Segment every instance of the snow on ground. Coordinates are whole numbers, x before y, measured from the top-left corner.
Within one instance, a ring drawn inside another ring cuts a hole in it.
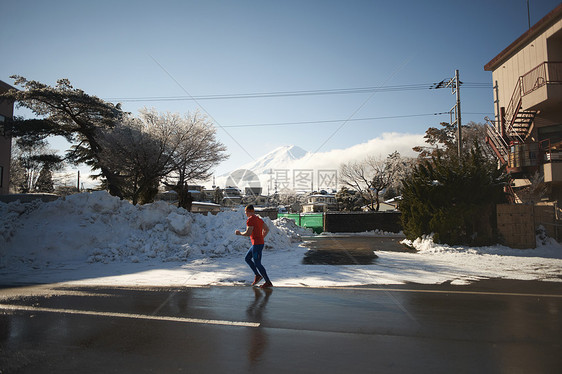
[[[8,204],[0,203],[0,284],[8,285],[38,283],[70,282],[76,284],[126,286],[190,286],[247,284],[253,277],[243,258],[249,246],[249,238],[233,235],[236,229],[244,230],[246,218],[242,209],[206,216],[187,212],[162,202],[137,207],[102,192],[77,194],[49,203],[36,202],[25,204],[17,202]],[[447,282],[465,284],[483,278],[500,278],[562,282],[562,246],[552,240],[540,240],[541,244],[537,249],[518,250],[500,246],[472,248],[436,245],[430,236],[405,243],[417,249],[417,253],[376,251],[378,258],[370,265],[337,266],[301,264],[307,249],[300,245],[302,236],[311,236],[312,232],[296,226],[292,220],[281,218],[274,221],[264,218],[271,230],[266,240],[263,262],[276,286],[302,287],[341,286],[384,284],[398,284],[408,282],[432,284]],[[362,236],[398,236],[396,234],[373,231]],[[338,234],[324,234],[329,237]]]

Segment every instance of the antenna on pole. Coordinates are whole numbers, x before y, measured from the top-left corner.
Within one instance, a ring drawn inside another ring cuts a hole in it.
[[[531,28],[530,15],[530,11],[529,0],[527,0],[527,4],[528,18],[528,26],[529,30]]]

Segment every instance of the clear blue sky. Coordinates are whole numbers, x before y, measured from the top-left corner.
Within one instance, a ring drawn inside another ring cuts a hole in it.
[[[491,73],[483,70],[484,65],[528,29],[526,0],[406,1],[305,1],[210,1],[37,1],[21,0],[0,3],[0,44],[0,80],[13,84],[9,76],[15,74],[52,85],[60,78],[69,78],[74,86],[103,99],[192,96],[320,90],[429,84],[452,76],[459,68],[462,82],[491,83]],[[185,113],[201,106],[218,124],[218,136],[232,156],[218,171],[226,171],[248,162],[281,145],[295,144],[311,152],[345,148],[380,136],[383,132],[420,133],[449,119],[448,115],[393,118],[378,120],[253,127],[228,127],[234,125],[243,125],[403,116],[447,112],[455,102],[449,89],[425,90],[244,99],[123,102],[123,109],[135,113],[144,105],[158,110]],[[493,114],[492,89],[461,88],[463,122],[484,122],[484,113]],[[531,24],[535,23],[561,2],[555,0],[530,0]]]

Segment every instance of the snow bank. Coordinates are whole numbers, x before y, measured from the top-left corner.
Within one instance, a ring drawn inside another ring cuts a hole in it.
[[[250,245],[249,238],[234,235],[235,229],[244,230],[246,218],[242,209],[208,216],[193,214],[162,202],[140,206],[134,206],[102,192],[75,195],[49,203],[40,202],[0,204],[0,285],[66,282],[73,284],[119,286],[187,286],[248,284],[254,276],[242,257]],[[434,243],[431,236],[402,242],[416,248],[416,253],[376,250],[377,259],[367,265],[309,265],[302,262],[307,249],[298,245],[302,236],[312,236],[311,230],[296,226],[293,220],[282,218],[274,221],[264,218],[270,228],[263,261],[275,286],[296,287],[311,287],[414,283],[437,284],[442,283],[465,284],[486,278],[497,278],[562,282],[562,246],[539,232],[537,249],[518,250],[502,246],[484,247],[448,246]],[[368,236],[401,235],[374,231],[355,235]]]
[[[153,259],[164,261],[184,261],[188,258],[211,257],[247,251],[250,244],[248,238],[234,235],[236,229],[244,230],[246,218],[243,210],[219,213],[215,216],[190,213],[161,201],[141,206],[135,206],[103,191],[73,195],[48,203],[36,202],[25,204],[18,202],[8,204],[0,203],[0,227],[2,231],[0,253],[2,265],[23,263],[38,267],[56,263],[73,261],[106,263],[116,261],[141,262]],[[263,218],[270,228],[265,250],[278,250],[293,246],[305,232],[290,220],[281,219],[273,222],[268,218]]]
[[[533,249],[515,249],[501,245],[476,247],[462,246],[450,246],[446,244],[438,244],[433,242],[433,235],[426,235],[413,241],[406,239],[400,242],[417,250],[419,254],[460,254],[483,255],[509,256],[522,257],[534,257],[558,259],[562,259],[562,246],[553,239],[545,236],[540,231],[537,235],[537,248]]]

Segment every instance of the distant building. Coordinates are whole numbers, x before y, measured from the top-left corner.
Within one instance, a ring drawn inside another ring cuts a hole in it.
[[[194,201],[203,201],[204,199],[204,187],[199,185],[188,185],[187,187],[190,194]]]
[[[332,211],[337,210],[337,203],[335,195],[331,194],[312,194],[307,197],[306,203],[302,205],[303,213],[312,212],[319,212]]]
[[[201,213],[205,215],[209,213],[213,214],[214,215],[220,212],[221,206],[218,204],[211,203],[205,202],[193,202],[191,212],[196,213]]]
[[[379,212],[389,211],[393,211],[397,210],[396,206],[390,203],[384,202],[380,202],[379,205]],[[369,205],[364,205],[366,206],[362,206],[361,209],[362,211],[371,212],[371,206]]]
[[[245,195],[248,196],[258,196],[262,194],[262,187],[245,187]]]
[[[223,191],[224,195],[222,203],[222,205],[227,206],[239,206],[242,202],[242,197],[241,192],[238,188],[230,186],[228,186]]]
[[[12,136],[6,126],[8,121],[11,121],[13,117],[13,110],[14,104],[12,101],[0,100],[0,195],[9,194],[10,178],[11,147]],[[3,81],[0,81],[0,93],[3,93],[14,88]]]

